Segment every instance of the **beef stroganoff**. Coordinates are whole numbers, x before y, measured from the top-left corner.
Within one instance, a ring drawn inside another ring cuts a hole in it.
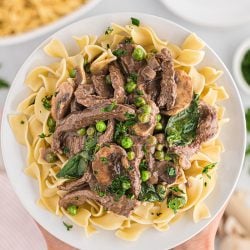
[[[27,146],[27,166],[24,173],[38,180],[40,193],[38,204],[58,216],[66,216],[74,223],[84,228],[87,235],[93,234],[98,227],[108,230],[116,230],[115,235],[126,240],[136,240],[144,230],[153,227],[160,231],[164,231],[185,212],[192,209],[193,221],[197,222],[210,216],[209,210],[204,201],[214,188],[216,180],[216,171],[224,148],[218,137],[221,125],[228,120],[223,117],[225,109],[218,102],[229,98],[224,88],[215,84],[222,72],[209,66],[201,68],[197,66],[205,56],[203,49],[206,44],[194,34],[190,34],[180,46],[160,39],[152,29],[141,25],[138,19],[132,17],[132,24],[122,26],[112,23],[100,37],[86,35],[74,38],[80,50],[76,55],[69,55],[65,46],[58,39],[53,39],[43,48],[47,55],[58,60],[52,65],[36,67],[28,74],[25,83],[33,93],[18,105],[18,114],[9,115],[9,121],[18,142]]]

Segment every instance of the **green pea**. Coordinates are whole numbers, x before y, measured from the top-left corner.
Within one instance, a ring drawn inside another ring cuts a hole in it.
[[[121,141],[121,145],[123,148],[128,149],[132,147],[133,146],[133,142],[131,138],[129,137],[123,137]]]
[[[176,213],[178,209],[179,209],[185,205],[186,201],[184,197],[180,197],[176,196],[177,197],[172,197],[168,199],[167,203],[169,208],[173,210],[174,212],[175,213]]]
[[[147,139],[147,141],[146,141],[148,145],[153,146],[157,144],[157,138],[154,136],[150,135]]]
[[[78,130],[77,133],[78,135],[82,136],[86,135],[86,128],[82,128]]]
[[[164,147],[164,145],[162,144],[157,144],[156,148],[158,151],[162,151]]]
[[[135,99],[135,103],[136,107],[140,107],[146,104],[146,102],[144,98],[142,97],[138,97]]]
[[[87,132],[88,137],[89,136],[93,136],[95,133],[95,128],[93,126],[89,126],[91,127],[88,127]]]
[[[155,128],[155,130],[160,131],[163,129],[163,125],[159,122],[157,122]]]
[[[164,152],[162,151],[156,151],[154,155],[157,160],[162,161],[164,160]]]
[[[76,69],[72,69],[69,71],[69,75],[71,78],[75,78],[76,77],[76,73],[77,73]]]
[[[146,123],[150,121],[150,114],[144,113],[138,115],[138,120],[142,123]]]
[[[47,153],[45,156],[45,160],[49,163],[55,163],[58,159],[57,155],[55,153],[51,152]]]
[[[143,113],[150,114],[152,110],[151,106],[146,104],[147,105],[143,105],[140,109],[141,112]]]
[[[142,182],[146,182],[151,176],[151,175],[150,171],[144,170],[142,170],[141,173],[141,178]]]
[[[135,90],[136,86],[136,83],[133,81],[128,82],[125,86],[125,89],[127,93],[131,93]]]
[[[136,47],[138,48],[135,48],[132,54],[132,57],[137,61],[142,61],[145,57],[146,56],[144,50],[142,48]]]
[[[127,180],[126,180],[122,182],[122,186],[123,190],[127,190],[130,189],[131,185],[129,181]]]
[[[106,129],[107,127],[104,121],[98,121],[96,124],[96,130],[99,132],[103,133]]]
[[[78,211],[77,212],[78,208],[78,207],[74,205],[71,205],[67,207],[67,211],[70,215],[75,216],[76,215]]]
[[[156,118],[157,122],[161,122],[160,121],[162,118],[160,114],[157,114]]]
[[[127,153],[127,157],[129,161],[130,159],[130,161],[134,159],[135,157],[135,153],[132,151],[131,151]]]

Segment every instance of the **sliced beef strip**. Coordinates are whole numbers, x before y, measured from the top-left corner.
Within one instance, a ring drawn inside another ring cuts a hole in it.
[[[100,74],[92,75],[92,79],[95,90],[96,93],[101,97],[105,98],[109,98],[113,97],[114,93],[114,91],[111,85],[106,82],[106,76],[103,72]]]
[[[159,84],[160,80],[158,79],[153,79],[153,80],[147,83],[146,83],[144,88],[147,95],[150,96],[151,100],[155,102],[157,102],[157,98],[158,99],[161,88],[160,87],[160,82]]]
[[[100,187],[105,189],[106,188],[110,185],[112,184],[112,180],[116,177],[125,174],[129,165],[127,158],[127,154],[125,150],[119,146],[114,144],[110,144],[112,145],[102,147],[95,155],[95,158],[92,163],[92,167],[93,173]]]
[[[63,119],[68,113],[70,111],[71,101],[73,97],[74,90],[74,86],[71,83],[67,82],[63,82],[58,88],[56,92],[57,92],[57,94],[53,96],[51,103],[51,112],[53,119],[57,121]]]
[[[179,162],[180,166],[184,169],[188,169],[191,165],[189,160],[191,156],[195,154],[199,149],[202,143],[207,141],[211,139],[215,136],[218,131],[218,124],[216,110],[211,106],[202,101],[200,101],[199,106],[199,111],[200,115],[197,128],[196,131],[196,137],[194,141],[190,144],[186,146],[174,146],[169,148],[169,151],[179,155]]]
[[[67,194],[62,198],[60,200],[59,205],[65,208],[66,208],[71,205],[75,205],[78,206],[82,205],[88,200],[92,200],[98,202],[102,205],[109,211],[111,211],[117,214],[122,215],[128,217],[130,214],[134,209],[136,207],[141,203],[136,200],[126,198],[126,196],[122,196],[118,201],[113,197],[108,195],[106,196],[101,197],[91,190],[85,189],[86,190],[75,191]]]
[[[151,171],[153,170],[155,163],[155,159],[153,155],[155,152],[155,146],[148,145],[146,142],[145,147],[145,158],[147,162],[148,166],[148,170]]]
[[[81,68],[77,66],[76,68],[75,66],[76,74],[76,78],[75,76],[74,80],[76,84],[76,85],[85,84],[86,82],[86,78],[85,73],[82,66],[82,68]]]
[[[106,131],[98,138],[98,144],[101,146],[107,143],[108,143],[112,142],[115,128],[115,123],[114,119],[110,119],[108,122]]]
[[[143,137],[148,136],[152,134],[157,121],[156,118],[156,117],[159,112],[159,110],[155,103],[151,100],[149,98],[145,97],[147,104],[151,106],[151,110],[150,119],[148,123],[141,123],[139,122],[135,124],[132,128],[136,135],[141,136]]]
[[[67,132],[71,131],[75,131],[79,129],[93,124],[100,120],[115,119],[120,120],[118,121],[123,121],[127,119],[126,114],[127,113],[133,114],[135,113],[134,109],[130,107],[125,105],[117,104],[117,105],[112,111],[106,112],[103,109],[107,107],[107,105],[102,105],[96,106],[92,108],[88,108],[82,111],[72,113],[65,118],[65,119],[60,121],[59,125],[58,125],[54,134],[53,133],[52,147],[53,151],[57,152],[62,153],[61,147],[63,142],[63,135]]]
[[[88,171],[79,179],[75,180],[67,181],[60,185],[58,187],[59,190],[68,191],[72,192],[73,191],[82,188],[88,184],[92,177],[92,174]]]
[[[139,61],[134,60],[132,56],[134,49],[135,48],[133,44],[120,44],[118,48],[122,49],[126,51],[125,55],[122,55],[119,59],[119,61],[122,67],[124,72],[129,76],[130,74],[139,72],[139,71],[146,63],[146,61],[145,60]]]
[[[116,99],[117,103],[124,103],[125,101],[126,96],[124,88],[125,82],[124,76],[123,75],[117,63],[113,63],[109,65],[110,78],[112,83],[112,85],[114,89],[114,98]]]
[[[143,148],[144,142],[145,141],[141,138],[136,136],[132,136],[133,144],[131,151],[132,150],[135,154],[135,159],[129,162],[131,167],[132,167],[129,171],[129,176],[131,181],[133,194],[134,194],[137,198],[141,190],[141,184],[140,175],[140,171],[139,166],[144,156]]]
[[[152,81],[156,76],[156,71],[155,71],[148,65],[144,67],[143,67],[140,72],[140,73],[145,81]]]
[[[177,87],[174,78],[175,71],[174,70],[174,65],[172,57],[170,52],[168,49],[164,48],[161,52],[156,55],[156,58],[160,61],[161,61],[162,74],[162,78],[160,83],[161,87],[161,90],[158,98],[157,103],[160,108],[164,108],[167,110],[171,109],[174,106],[176,97],[176,89]]]
[[[68,150],[67,154],[65,154],[69,157],[71,157],[76,154],[82,151],[83,149],[85,138],[86,137],[80,136],[74,132],[68,132],[64,134],[63,141],[63,146],[67,148]]]
[[[77,103],[78,103],[86,107],[92,107],[97,105],[106,104],[106,105],[111,103],[115,101],[115,99],[108,99],[101,96],[94,95],[94,88],[92,84],[82,84],[84,85],[80,85],[75,92],[75,96]]]
[[[159,71],[161,70],[161,66],[157,59],[156,59],[155,55],[154,55],[150,57],[147,61],[148,66],[153,70],[155,71]]]
[[[175,80],[177,87],[177,94],[174,106],[170,109],[166,111],[162,111],[162,113],[167,115],[171,116],[175,115],[183,110],[189,106],[192,100],[193,96],[193,85],[191,79],[187,74],[185,71],[180,70],[176,70],[175,73]]]
[[[83,106],[78,103],[77,102],[75,96],[72,100],[70,108],[70,113],[78,111],[82,111],[84,108],[84,106]]]

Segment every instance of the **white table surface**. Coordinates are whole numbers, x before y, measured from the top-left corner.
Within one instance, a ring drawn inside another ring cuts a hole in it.
[[[85,17],[100,14],[114,12],[125,12],[129,11],[146,13],[160,16],[173,21],[189,29],[194,32],[200,37],[209,45],[214,49],[228,67],[231,72],[232,70],[232,60],[236,49],[241,42],[250,36],[250,31],[249,27],[250,23],[235,27],[229,28],[223,28],[217,29],[195,25],[184,20],[174,15],[162,4],[160,0],[104,0],[98,5],[92,11],[85,15]],[[0,47],[0,62],[2,66],[0,69],[0,77],[4,78],[11,82],[19,68],[28,56],[49,34],[34,40],[19,45],[15,45],[7,47]],[[250,175],[247,174],[247,166],[245,166],[238,186],[247,188],[250,181]],[[0,108],[2,108],[7,94],[7,90],[0,90]],[[250,106],[250,98],[241,91],[241,94],[245,107]]]

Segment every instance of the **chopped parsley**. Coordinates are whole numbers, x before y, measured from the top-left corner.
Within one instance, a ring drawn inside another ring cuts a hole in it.
[[[119,48],[120,49],[115,50],[112,52],[114,56],[115,55],[116,57],[120,57],[126,55],[127,55],[127,51],[123,49]]]
[[[167,167],[166,170],[168,176],[172,177],[176,177],[176,169],[173,167]]]
[[[113,30],[114,29],[109,26],[106,30],[105,33],[105,35],[108,35],[112,33]]]
[[[56,124],[56,122],[50,115],[47,121],[47,125],[49,130],[49,134],[50,132],[51,134],[55,132]]]
[[[0,88],[9,88],[10,85],[9,84],[6,80],[2,79],[0,79]]]
[[[50,137],[52,135],[50,134],[46,135],[46,134],[42,132],[39,136],[42,140],[43,139],[47,137]]]
[[[51,110],[51,103],[52,95],[50,96],[46,96],[42,99],[43,107],[47,110]]]
[[[90,63],[86,63],[84,66],[84,69],[86,73],[91,73],[91,64]]]
[[[210,180],[211,178],[212,177],[208,174],[209,170],[213,169],[216,165],[218,163],[213,163],[209,164],[203,168],[202,173],[203,174],[205,174]]]
[[[103,110],[100,111],[105,112],[110,112],[114,110],[115,108],[116,110],[117,104],[116,102],[112,102],[112,103],[101,109]]]
[[[176,196],[172,195],[172,196],[168,198],[167,202],[168,208],[172,209],[175,212],[173,213],[177,213],[177,210],[184,206],[186,202],[185,198],[181,196]]]
[[[169,191],[170,190],[174,192],[178,192],[177,193],[179,192],[183,194],[185,194],[183,190],[182,190],[177,186],[172,186],[174,187],[169,187]]]
[[[67,231],[70,231],[73,227],[73,225],[67,224],[67,223],[63,221],[63,225],[66,227]]]
[[[131,16],[131,21],[133,25],[138,26],[140,25],[140,20],[136,18],[132,17]]]
[[[106,157],[100,157],[101,162],[104,164],[108,164],[109,162],[108,158]]]
[[[128,78],[127,81],[130,82],[130,81],[137,82],[138,74],[136,73],[131,73]],[[139,91],[139,90],[138,89],[138,91]],[[143,93],[142,92],[142,94],[143,94]]]
[[[63,154],[65,154],[65,155],[69,153],[70,151],[70,149],[68,147],[64,146],[63,149]]]
[[[127,37],[129,38],[125,38],[124,43],[127,44],[131,44],[133,42],[132,37]]]

